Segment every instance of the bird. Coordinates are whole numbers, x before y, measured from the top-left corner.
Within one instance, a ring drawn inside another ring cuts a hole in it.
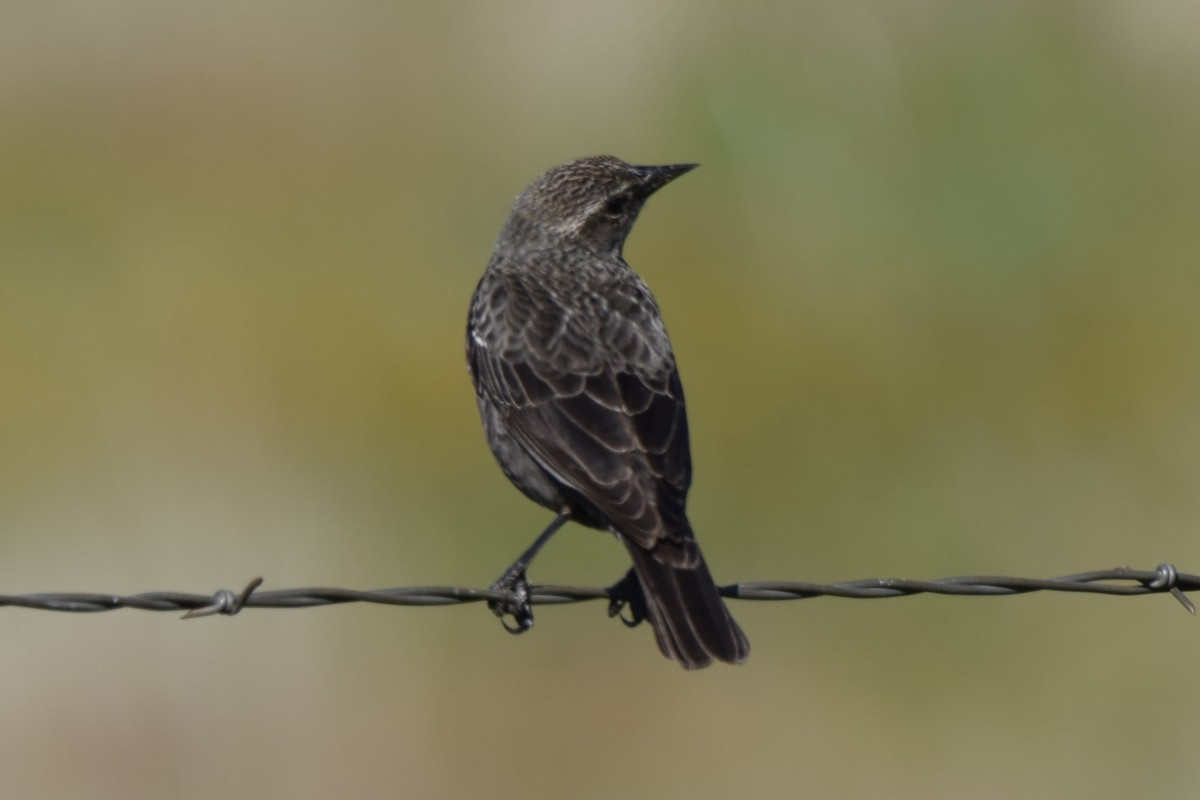
[[[514,201],[471,300],[466,335],[467,362],[486,438],[505,476],[529,498],[557,514],[549,526],[492,587],[510,599],[490,603],[510,631],[520,632],[533,625],[525,570],[543,545],[568,521],[613,533],[634,562],[624,581],[633,624],[648,618],[661,652],[687,669],[706,667],[715,660],[735,664],[747,660],[749,642],[721,598],[685,513],[692,473],[688,425],[680,374],[659,308],[647,285],[624,260],[623,246],[648,197],[697,165],[689,163],[649,166],[632,165],[613,156],[589,156],[553,167],[529,184]],[[622,610],[619,598],[609,613]]]

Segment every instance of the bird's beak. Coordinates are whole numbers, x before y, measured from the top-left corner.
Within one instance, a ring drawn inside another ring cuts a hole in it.
[[[644,166],[636,168],[642,175],[642,192],[648,196],[676,178],[694,169],[699,165],[695,163],[654,166]]]

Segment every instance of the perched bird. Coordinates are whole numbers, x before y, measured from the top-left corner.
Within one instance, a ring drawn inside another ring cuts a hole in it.
[[[687,668],[700,668],[715,659],[738,664],[748,657],[749,642],[727,609],[704,561],[684,509],[692,474],[684,396],[674,356],[657,304],[643,281],[622,258],[623,245],[648,196],[697,165],[635,166],[611,156],[595,156],[554,167],[535,180],[516,198],[471,302],[467,331],[467,358],[488,443],[505,474],[525,495],[559,515],[495,585],[516,599],[514,604],[492,604],[497,614],[516,618],[515,633],[533,625],[524,570],[542,545],[568,520],[612,532],[630,554],[640,596],[630,601],[636,617],[648,616],[663,654]]]

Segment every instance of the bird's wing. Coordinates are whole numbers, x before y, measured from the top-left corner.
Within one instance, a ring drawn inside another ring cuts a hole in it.
[[[689,438],[681,381],[660,323],[651,331],[638,330],[638,317],[608,315],[599,341],[578,341],[581,332],[552,311],[541,309],[524,317],[538,322],[536,326],[505,325],[503,336],[475,328],[468,338],[468,359],[477,390],[498,407],[510,433],[551,476],[586,501],[617,531],[664,562],[690,567],[700,559],[685,516],[685,500],[691,477]],[[603,358],[583,356],[600,352]],[[647,348],[647,339],[659,346]]]

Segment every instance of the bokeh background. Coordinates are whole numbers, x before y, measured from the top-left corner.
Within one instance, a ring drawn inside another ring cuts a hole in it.
[[[643,163],[695,160],[704,165],[651,201],[626,251],[663,305],[688,390],[697,475],[690,512],[719,581],[973,574],[1048,576],[1124,564],[1200,571],[1200,5],[1184,0],[975,3],[882,2],[157,3],[8,3],[0,13],[0,592],[214,590],[264,575],[269,586],[487,585],[549,519],[507,484],[485,448],[462,355],[466,305],[512,197],[541,170],[572,157],[607,151]],[[958,798],[1166,796],[1200,784],[1194,741],[1200,626],[1171,600],[1039,595],[1019,598],[732,603],[754,646],[748,665],[686,674],[659,657],[648,629],[626,631],[597,604],[541,610],[533,633],[510,638],[482,606],[421,610],[353,606],[192,621],[133,611],[84,616],[0,609],[0,772],[6,796],[23,798],[400,797],[588,798],[809,796]],[[532,571],[535,582],[607,584],[625,572],[622,552],[608,537],[575,528],[561,535]]]

